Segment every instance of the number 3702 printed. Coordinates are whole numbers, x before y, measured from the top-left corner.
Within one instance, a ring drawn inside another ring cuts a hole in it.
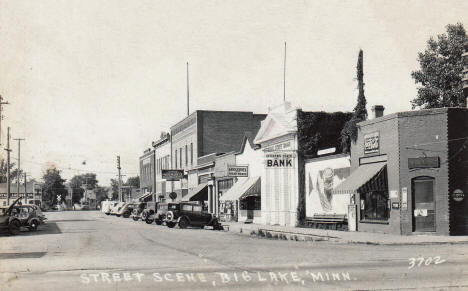
[[[436,265],[439,264],[446,262],[447,261],[443,259],[439,256],[434,256],[436,257],[429,257],[425,258],[423,257],[413,258],[409,258],[409,265],[408,269],[411,269],[415,267],[428,266],[432,264]]]

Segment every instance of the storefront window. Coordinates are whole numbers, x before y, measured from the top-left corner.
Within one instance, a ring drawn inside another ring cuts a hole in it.
[[[371,192],[361,193],[361,220],[388,220],[389,216],[388,197],[388,192],[384,191],[369,191]]]
[[[255,197],[251,196],[244,199],[240,200],[240,204],[239,206],[241,210],[261,210],[261,201],[260,197]]]

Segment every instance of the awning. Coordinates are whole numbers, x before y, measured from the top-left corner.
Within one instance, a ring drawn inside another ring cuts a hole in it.
[[[360,190],[387,190],[386,162],[375,163],[362,165],[348,176],[348,178],[331,191],[334,194],[351,194],[356,193]]]
[[[200,184],[196,187],[193,190],[189,191],[188,195],[182,198],[182,201],[204,201],[208,200],[208,192],[207,187],[208,187],[207,183],[204,183]]]
[[[233,201],[242,199],[251,196],[260,196],[261,192],[261,177],[251,177],[247,179],[236,183],[220,198],[220,201]]]

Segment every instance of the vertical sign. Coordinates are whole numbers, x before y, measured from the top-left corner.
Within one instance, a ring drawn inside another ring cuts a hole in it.
[[[402,202],[401,206],[402,210],[407,210],[407,187],[403,187],[402,190],[401,195],[402,193]]]

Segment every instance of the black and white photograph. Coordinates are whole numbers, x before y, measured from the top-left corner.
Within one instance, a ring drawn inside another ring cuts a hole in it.
[[[391,1],[311,0],[211,0],[0,0],[0,291],[110,290],[468,290],[468,1],[402,0]]]

